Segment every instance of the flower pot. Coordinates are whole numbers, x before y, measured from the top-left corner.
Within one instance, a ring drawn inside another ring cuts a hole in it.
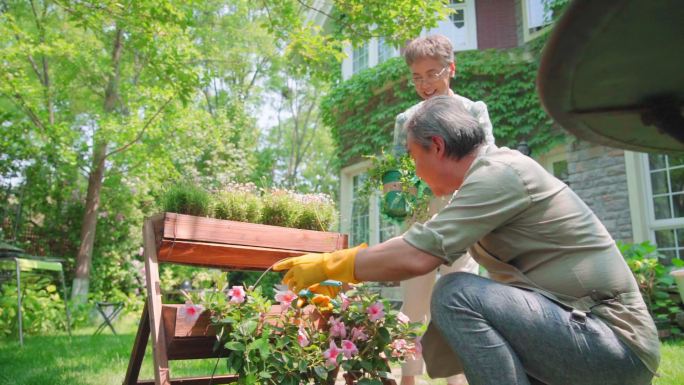
[[[384,173],[382,178],[383,184],[383,212],[387,215],[393,218],[404,218],[410,214],[410,207],[403,193],[402,195],[401,174],[399,170],[391,170]]]
[[[684,269],[679,269],[681,270],[675,270],[670,272],[670,273],[675,279],[682,302],[684,302]]]

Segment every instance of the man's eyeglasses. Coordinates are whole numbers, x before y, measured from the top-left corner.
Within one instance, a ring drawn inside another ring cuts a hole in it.
[[[414,85],[419,85],[424,83],[427,84],[431,84],[436,82],[437,81],[447,72],[448,66],[445,66],[442,70],[437,73],[432,74],[428,74],[426,78],[416,77],[412,77],[412,81]]]

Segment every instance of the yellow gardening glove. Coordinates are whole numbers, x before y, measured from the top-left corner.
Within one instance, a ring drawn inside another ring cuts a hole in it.
[[[276,271],[289,270],[283,279],[283,283],[296,293],[303,289],[320,282],[330,279],[348,283],[357,283],[354,274],[354,264],[356,255],[360,249],[368,247],[365,243],[353,248],[340,250],[330,253],[324,253],[320,254],[316,253],[308,254],[298,257],[288,258],[275,264],[273,268]]]

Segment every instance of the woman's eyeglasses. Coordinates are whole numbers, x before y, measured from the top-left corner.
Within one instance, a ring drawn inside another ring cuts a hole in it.
[[[413,76],[412,81],[414,85],[427,84],[432,84],[439,80],[443,76],[446,71],[447,73],[448,66],[445,66],[442,70],[437,73],[432,74],[428,74],[426,78],[418,77],[414,77]]]

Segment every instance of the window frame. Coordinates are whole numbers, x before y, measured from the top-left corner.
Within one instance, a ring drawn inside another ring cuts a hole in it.
[[[631,216],[632,220],[633,236],[633,241],[637,243],[648,241],[657,246],[655,232],[661,230],[679,229],[684,227],[684,217],[677,218],[655,219],[655,210],[653,204],[653,197],[649,162],[648,155],[649,154],[629,151],[625,151],[625,158]]]
[[[370,46],[369,42],[365,42],[360,46],[356,48],[352,47],[352,75],[359,73],[365,69],[370,68]],[[358,55],[361,49],[365,53],[365,57],[364,66],[361,66],[359,59],[360,55]]]
[[[535,0],[521,0],[520,3],[521,7],[522,21],[523,37],[523,41],[526,43],[538,37],[543,34],[552,27],[553,21],[552,19],[545,25],[535,31],[530,32],[529,23],[529,19],[528,10],[530,1],[537,1]],[[539,0],[542,4],[547,0]]]

